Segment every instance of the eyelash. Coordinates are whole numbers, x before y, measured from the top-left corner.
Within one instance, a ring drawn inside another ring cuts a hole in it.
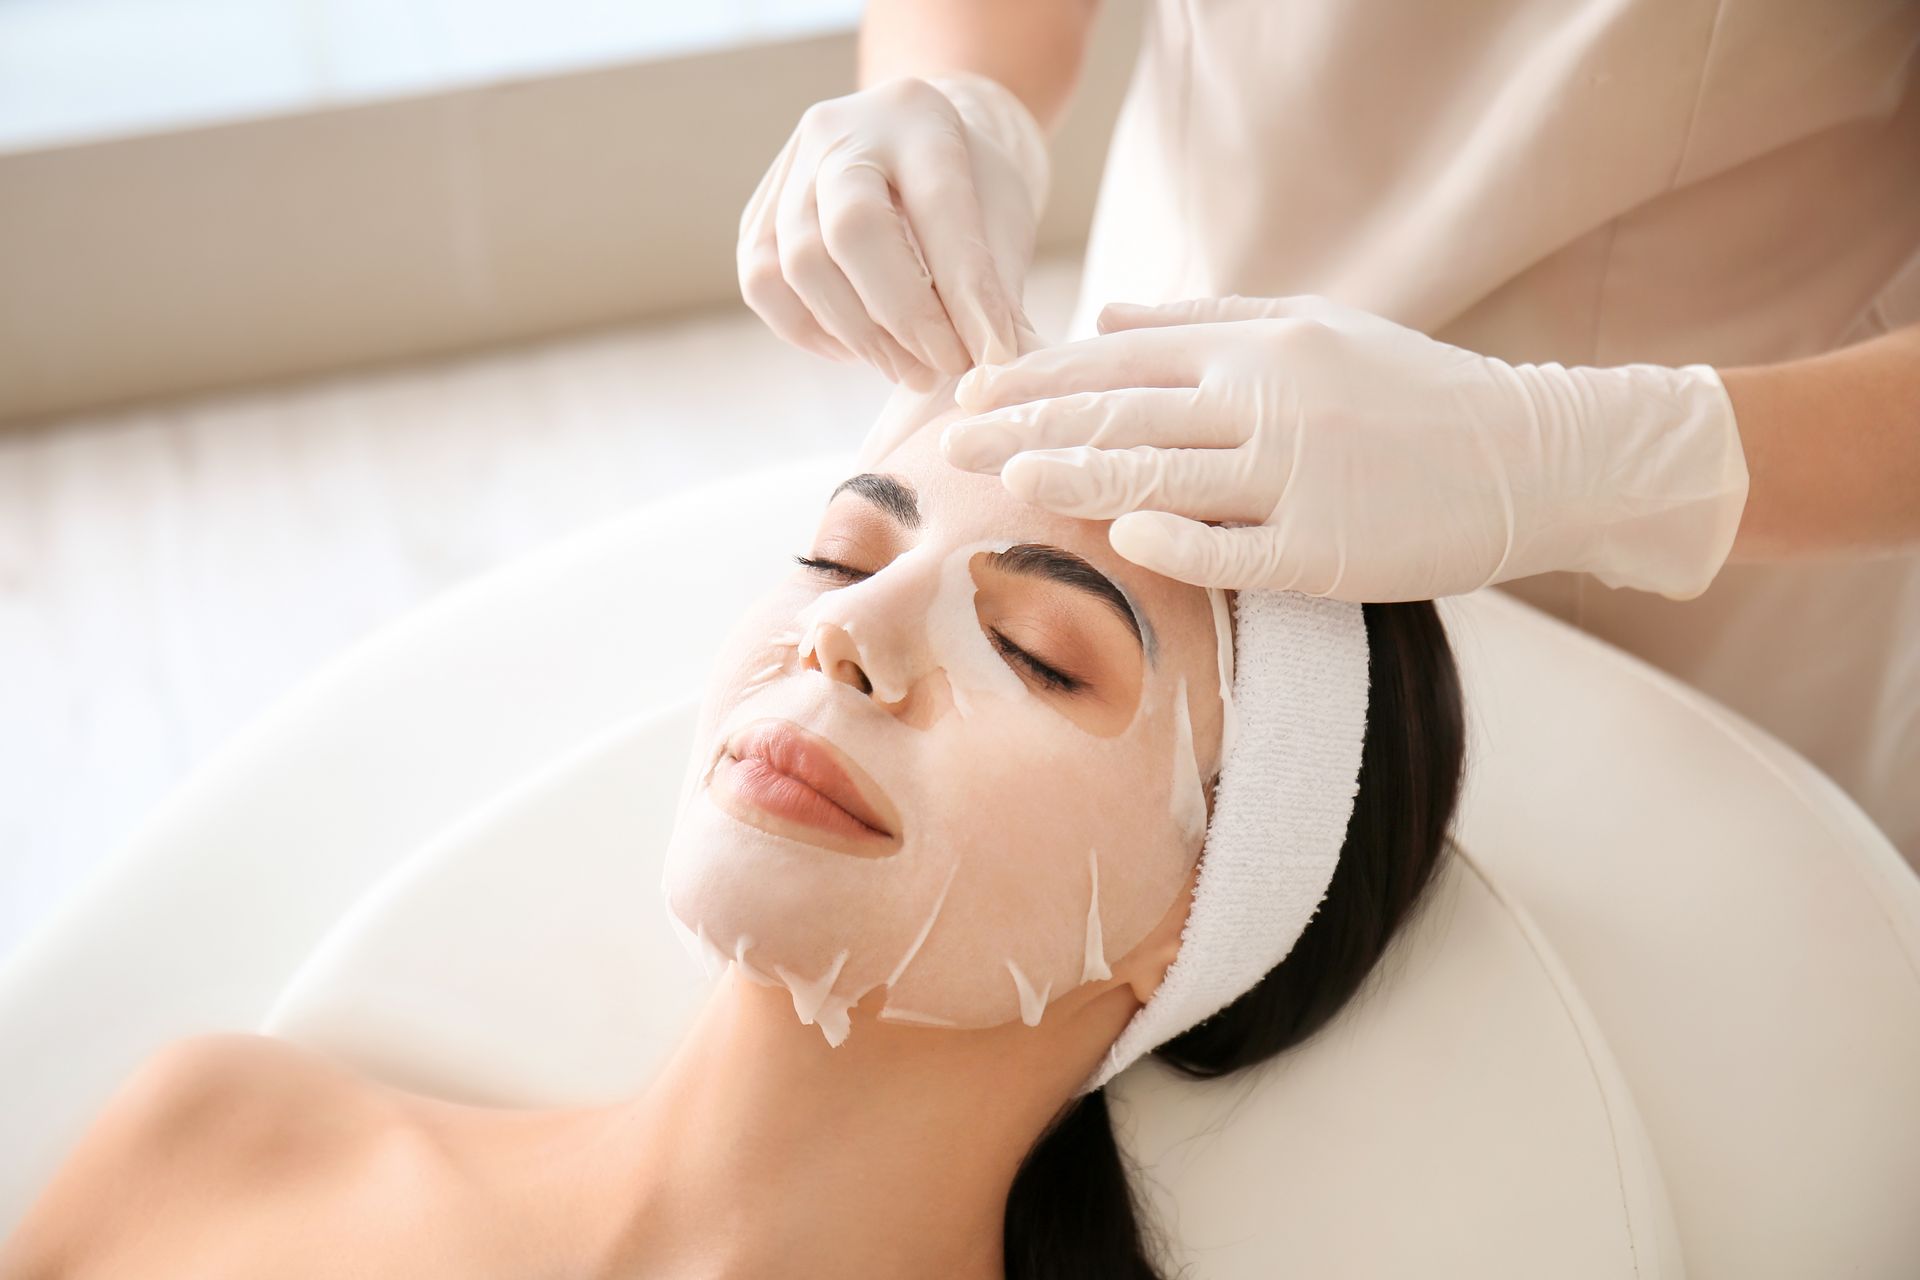
[[[1021,666],[1050,689],[1069,693],[1078,691],[1084,683],[1081,679],[1047,665],[1014,644],[998,631],[989,629],[992,644],[1006,658]],[[872,575],[835,561],[796,554],[794,561],[806,569],[849,582],[858,581]]]

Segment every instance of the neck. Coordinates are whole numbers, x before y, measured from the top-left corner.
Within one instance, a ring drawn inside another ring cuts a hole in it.
[[[1016,1023],[980,1032],[896,1026],[873,1018],[880,995],[853,1011],[850,1035],[835,1049],[814,1026],[798,1023],[787,991],[760,987],[731,968],[651,1088],[633,1100],[589,1114],[596,1186],[615,1199],[600,1208],[616,1227],[592,1268],[595,1274],[719,1278],[758,1276],[1001,1277],[1006,1196],[1022,1159],[1137,1006],[1121,992],[1090,1002],[1058,1001],[1038,1028]]]

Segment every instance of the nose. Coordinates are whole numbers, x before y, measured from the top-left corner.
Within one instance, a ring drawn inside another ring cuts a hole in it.
[[[836,624],[822,622],[815,628],[812,652],[806,655],[804,664],[820,671],[831,679],[853,686],[864,694],[871,695],[874,689],[871,680],[861,664],[859,650],[848,633]]]
[[[821,593],[795,617],[804,664],[857,691],[889,713],[911,719],[913,711],[929,704],[916,694],[939,667],[927,631],[942,578],[942,562],[928,546],[910,549],[862,580]]]

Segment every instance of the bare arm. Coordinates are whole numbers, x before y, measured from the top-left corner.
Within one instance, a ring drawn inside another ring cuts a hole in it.
[[[1749,470],[1749,496],[1728,561],[1757,562],[1845,552],[1873,552],[1920,545],[1920,324],[1837,350],[1790,362],[1721,370],[1722,378],[1732,401]]]
[[[928,76],[957,71],[972,71],[994,79],[1017,95],[1046,130],[1053,128],[1076,87],[1099,0],[870,0],[860,32],[860,84],[863,88],[901,75]]]

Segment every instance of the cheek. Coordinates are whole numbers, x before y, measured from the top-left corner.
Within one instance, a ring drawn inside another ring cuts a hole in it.
[[[982,699],[973,715],[945,715],[914,736],[914,776],[922,782],[918,799],[938,814],[942,834],[969,831],[985,857],[1036,868],[1045,864],[1059,845],[1092,846],[1135,865],[1157,857],[1178,861],[1197,851],[1204,832],[1204,801],[1184,682],[1175,688],[1154,685],[1137,691],[1125,722],[1096,735],[1062,707],[1072,700],[1035,691],[1013,698]]]
[[[975,1027],[1032,1015],[1034,1009],[1010,977],[1017,969],[1028,991],[1058,996],[1085,981],[1104,978],[1111,963],[1130,952],[1164,916],[1185,881],[1199,850],[1176,819],[1175,736],[1166,701],[1120,736],[1103,739],[1090,736],[1035,699],[1024,705],[1000,703],[968,719],[945,718],[918,739],[912,759],[899,761],[924,787],[915,798],[922,844],[910,852],[959,864],[937,926],[892,997],[907,1009],[935,1012]]]
[[[785,584],[764,596],[740,617],[717,649],[705,689],[708,706],[725,706],[738,701],[744,691],[767,676],[769,669],[784,662],[798,636],[797,616],[818,594],[799,584]]]
[[[786,673],[793,653],[794,617],[815,594],[796,584],[784,584],[755,602],[736,622],[716,650],[706,678],[680,801],[682,813],[691,793],[713,762],[715,735],[732,710]]]
[[[1114,898],[1124,898],[1129,884],[1158,885],[1198,853],[1199,834],[1181,817],[1194,782],[1192,765],[1181,758],[1169,714],[1140,718],[1123,733],[1096,739],[1036,699],[1021,707],[996,706],[994,714],[945,719],[926,734],[929,753],[918,776],[939,779],[938,789],[922,796],[942,812],[939,826],[968,844],[969,861],[998,886],[987,896],[1008,903],[1036,896],[1083,905],[1089,850],[1097,850]],[[1153,901],[1124,916],[1159,915],[1166,902],[1157,889]]]

